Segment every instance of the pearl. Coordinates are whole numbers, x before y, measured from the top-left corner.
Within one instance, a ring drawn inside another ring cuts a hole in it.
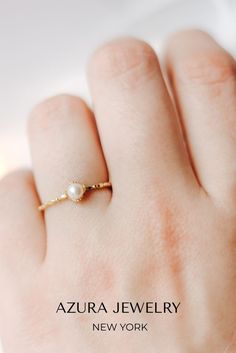
[[[83,195],[85,191],[83,185],[79,183],[73,183],[69,185],[67,189],[67,194],[69,199],[75,202],[77,202],[82,199]]]

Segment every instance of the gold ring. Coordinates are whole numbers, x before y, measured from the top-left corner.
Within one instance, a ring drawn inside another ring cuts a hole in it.
[[[89,191],[96,190],[104,188],[111,188],[112,186],[111,182],[101,182],[96,184],[88,185],[82,184],[78,182],[73,182],[71,183],[70,183],[66,191],[60,196],[56,198],[44,203],[38,207],[38,211],[43,211],[49,207],[57,203],[65,200],[68,199],[76,203],[82,200],[86,192]]]

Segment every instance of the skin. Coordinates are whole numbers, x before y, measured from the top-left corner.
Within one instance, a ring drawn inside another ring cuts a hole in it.
[[[98,49],[91,58],[88,67],[88,76],[94,104],[92,112],[80,98],[67,95],[56,96],[38,105],[33,111],[29,120],[29,136],[34,171],[20,170],[6,176],[0,183],[0,330],[6,352],[54,353],[59,351],[67,353],[131,352],[166,353],[236,353],[236,128],[236,65],[234,59],[207,34],[197,31],[186,31],[174,35],[168,40],[162,72],[154,50],[146,43],[130,38],[113,41]],[[123,314],[66,315],[55,312],[60,301],[102,301],[111,308],[116,301],[169,301],[182,302],[177,315]],[[110,180],[114,190],[93,191],[79,205],[67,200],[50,208],[43,214],[36,210],[40,203],[60,195],[74,178],[87,184]],[[92,322],[148,322],[149,332],[92,332]]]

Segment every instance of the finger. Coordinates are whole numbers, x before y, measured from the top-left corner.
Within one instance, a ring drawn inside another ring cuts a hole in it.
[[[11,278],[13,273],[15,279],[24,280],[28,273],[34,272],[43,261],[45,253],[45,245],[46,241],[44,224],[42,215],[37,210],[39,202],[36,192],[31,171],[19,170],[8,175],[0,181],[0,197],[1,201],[0,206],[0,277]]]
[[[208,35],[199,31],[190,31],[175,35],[170,41],[167,50],[167,63],[169,74],[178,104],[179,110],[181,114],[187,137],[189,147],[200,182],[209,194],[220,199],[235,199],[236,175],[236,126],[235,122],[236,112],[236,68],[234,59],[223,49]]]
[[[62,95],[50,99],[36,107],[32,113],[29,123],[29,128],[30,142],[36,183],[42,202],[50,200],[63,194],[70,182],[74,181],[78,181],[82,183],[89,184],[106,181],[108,179],[108,175],[93,116],[84,102],[78,98],[67,95]],[[69,246],[73,246],[74,242],[78,242],[78,236],[82,234],[87,234],[87,228],[93,224],[93,220],[97,218],[99,213],[107,206],[110,198],[110,191],[107,189],[99,191],[94,191],[80,203],[74,203],[70,200],[66,200],[51,207],[45,211],[45,216],[48,234],[48,249],[53,248],[53,251],[65,249],[71,250]]]
[[[157,58],[153,50],[144,42],[133,39],[122,39],[110,43],[99,49],[92,58],[89,67],[89,76],[94,104],[97,123],[101,140],[113,183],[113,195],[120,193],[126,198],[131,191],[139,197],[144,193],[160,191],[164,187],[169,188],[170,182],[177,191],[177,185],[186,186],[193,183],[193,174],[185,150],[180,130],[171,101],[164,83]]]

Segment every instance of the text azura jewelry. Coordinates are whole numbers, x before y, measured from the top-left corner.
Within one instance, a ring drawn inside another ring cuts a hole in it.
[[[102,182],[90,185],[80,184],[82,183],[77,182],[73,182],[71,183],[70,183],[66,191],[60,196],[56,198],[44,203],[38,207],[38,211],[43,211],[47,208],[54,205],[55,204],[64,200],[68,199],[74,202],[78,202],[82,200],[84,196],[87,191],[97,190],[105,188],[111,188],[112,186],[111,182]]]

